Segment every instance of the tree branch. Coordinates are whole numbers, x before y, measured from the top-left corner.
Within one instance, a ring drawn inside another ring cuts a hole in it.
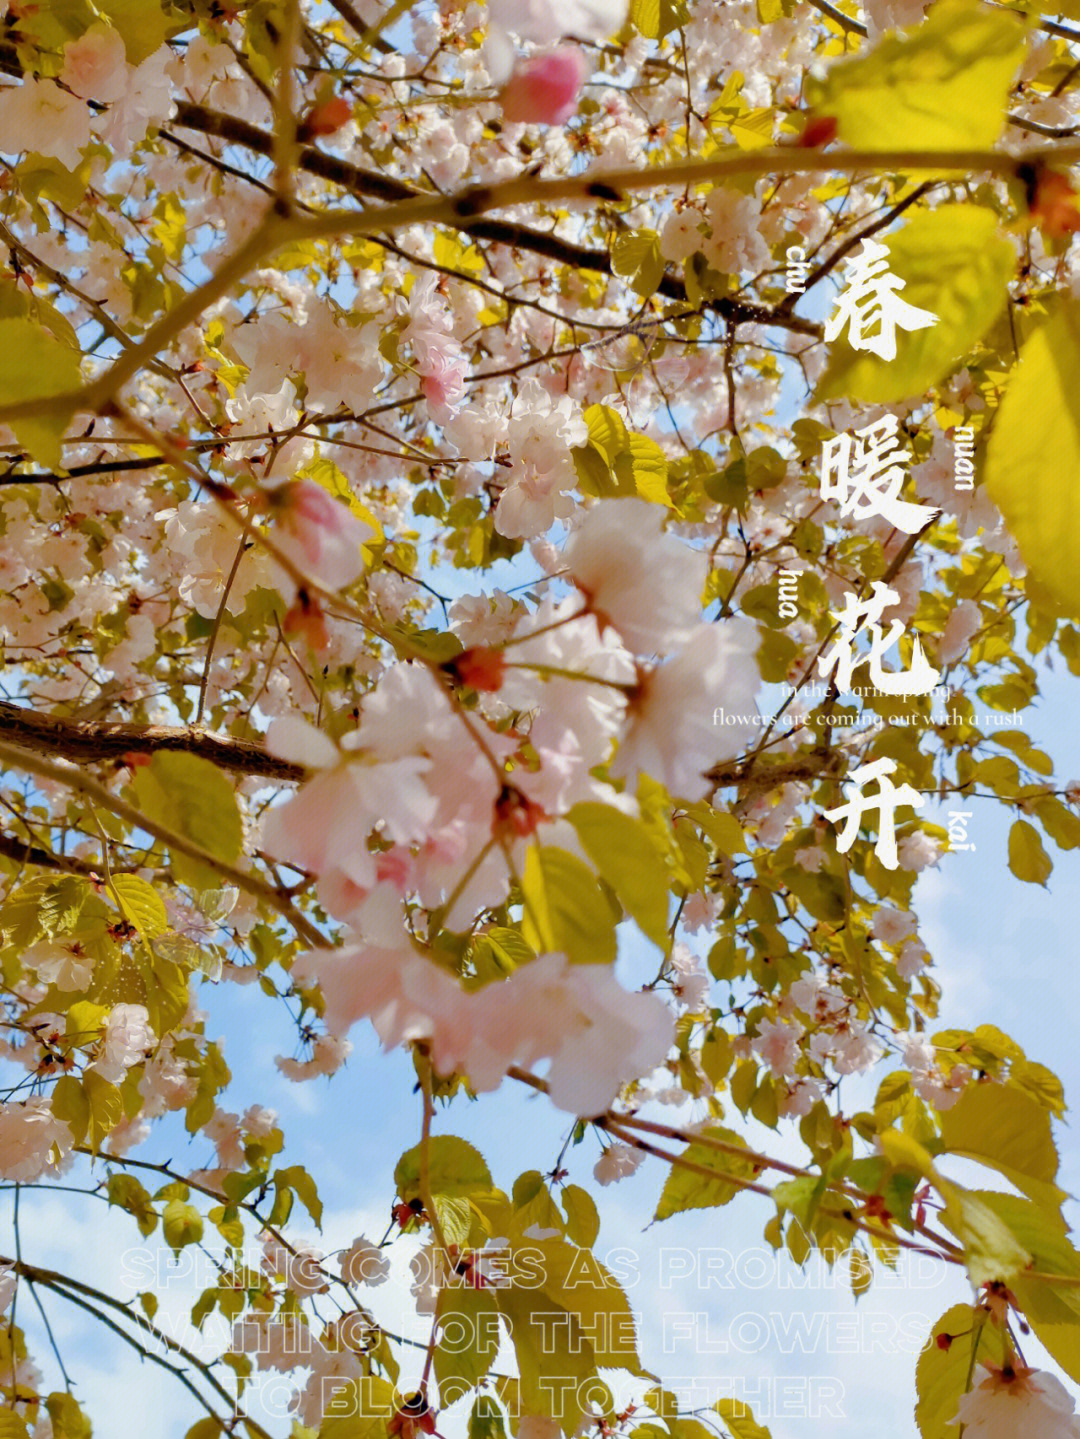
[[[5,741],[0,741],[0,763],[35,774],[86,796],[131,825],[155,838],[173,852],[183,854],[216,871],[223,879],[267,904],[283,916],[307,943],[320,948],[327,944],[326,937],[301,913],[296,910],[287,894],[263,881],[250,872],[220,859],[186,836],[150,818],[80,769],[51,762]]]
[[[472,238],[508,245],[572,267],[612,275],[612,256],[604,249],[583,246],[548,232],[504,220],[449,217],[445,224]],[[338,185],[353,194],[393,202],[414,199],[431,199],[432,195],[409,184],[349,162],[310,146],[301,150],[296,161],[302,170]],[[174,123],[271,158],[273,151],[273,136],[241,119],[200,105],[178,102]],[[708,302],[708,308],[732,321],[774,325],[813,337],[820,337],[821,326],[812,321],[748,301],[727,297]],[[657,291],[669,299],[685,302],[688,294],[681,278],[669,272],[662,279]],[[174,139],[167,131],[161,131],[166,139]]]
[[[208,760],[220,767],[239,774],[261,776],[270,779],[300,781],[304,773],[301,767],[271,755],[260,744],[193,727],[81,721],[52,714],[41,714],[10,702],[0,701],[0,725],[5,741],[22,748],[79,762],[120,761],[128,754],[151,755],[161,750],[186,752]]]

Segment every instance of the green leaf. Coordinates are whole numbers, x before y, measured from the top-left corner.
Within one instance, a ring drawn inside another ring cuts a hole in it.
[[[568,1184],[562,1191],[560,1196],[567,1215],[567,1232],[572,1241],[582,1247],[590,1247],[595,1242],[599,1229],[599,1216],[595,1203],[587,1191],[574,1184]]]
[[[393,1384],[378,1376],[366,1375],[362,1379],[335,1389],[324,1410],[324,1416],[318,1430],[319,1439],[379,1439],[387,1433],[388,1422],[395,1412],[397,1397]]]
[[[978,1197],[1001,1218],[1032,1255],[1034,1269],[1041,1274],[1061,1275],[1064,1281],[1060,1286],[1043,1280],[1028,1279],[1023,1273],[1014,1277],[1009,1285],[1019,1306],[1038,1339],[1073,1380],[1080,1379],[1080,1287],[1076,1282],[1080,1277],[1080,1255],[1069,1240],[1064,1218],[1024,1198],[995,1192],[981,1192]]]
[[[492,1190],[492,1177],[483,1156],[468,1142],[453,1135],[439,1135],[430,1138],[428,1148],[428,1177],[432,1195],[461,1198],[488,1193]],[[420,1197],[420,1172],[421,1146],[417,1145],[401,1156],[393,1173],[398,1196],[406,1203]]]
[[[119,899],[125,917],[131,921],[145,940],[163,934],[168,927],[167,912],[163,901],[154,887],[147,881],[135,875],[120,874],[112,878],[112,887]]]
[[[689,1209],[718,1207],[728,1203],[741,1190],[737,1179],[751,1179],[756,1172],[753,1162],[692,1142],[682,1155],[682,1159],[711,1172],[707,1176],[680,1166],[670,1168],[654,1217],[657,1221]],[[712,1125],[703,1130],[704,1136],[742,1147],[742,1141],[736,1133],[720,1126]]]
[[[455,1285],[441,1289],[438,1297],[439,1341],[434,1353],[434,1369],[439,1388],[440,1406],[446,1407],[475,1387],[490,1369],[499,1347],[500,1333],[497,1308],[491,1290]]]
[[[185,1439],[218,1439],[224,1431],[221,1422],[215,1418],[208,1417],[197,1422],[186,1432]]]
[[[233,786],[221,771],[209,761],[187,753],[162,751],[155,754],[150,765],[138,768],[132,785],[138,806],[148,817],[188,838],[213,857],[231,863],[241,854],[243,834],[242,822]],[[204,863],[175,852],[171,855],[172,870],[178,881],[202,889],[212,888],[220,882],[217,872]]]
[[[1049,1115],[1037,1100],[1023,1090],[1007,1084],[984,1083],[970,1085],[964,1090],[956,1104],[939,1116],[943,1148],[949,1152],[973,1158],[997,1170],[1036,1201],[1054,1205],[1062,1196],[1055,1183],[1058,1164]]]
[[[295,1165],[275,1171],[273,1176],[275,1185],[278,1189],[288,1187],[296,1194],[315,1222],[316,1226],[321,1228],[323,1206],[318,1194],[315,1181],[309,1172],[301,1165]]]
[[[52,1422],[52,1431],[53,1439],[91,1439],[92,1431],[91,1423],[72,1394],[63,1391],[51,1393],[46,1400],[46,1407]]]
[[[27,318],[0,319],[0,404],[19,403],[48,398],[77,390],[81,382],[79,353]],[[18,440],[40,464],[50,469],[62,468],[63,453],[60,441],[71,418],[72,410],[55,410],[41,415],[12,420],[10,424]]]
[[[861,150],[942,150],[992,147],[1001,134],[1009,88],[1026,50],[1023,23],[1004,11],[990,11],[971,0],[938,0],[925,21],[905,31],[887,34],[870,52],[832,64],[814,110],[837,119],[840,140]]]
[[[669,888],[663,853],[649,828],[640,820],[606,804],[589,802],[575,805],[567,815],[583,847],[603,878],[610,884],[624,908],[635,920],[645,935],[666,952],[670,943],[668,933]]]
[[[203,1220],[197,1209],[189,1203],[177,1198],[169,1201],[164,1210],[162,1217],[163,1230],[166,1241],[175,1252],[188,1245],[198,1243],[203,1237]]]
[[[1037,830],[1027,821],[1017,819],[1011,827],[1008,844],[1008,860],[1010,869],[1016,877],[1023,881],[1045,885],[1053,868],[1053,863],[1043,846]]]
[[[114,1172],[108,1177],[107,1194],[109,1203],[123,1208],[135,1218],[141,1234],[146,1237],[153,1232],[157,1224],[157,1214],[153,1207],[149,1193],[137,1178],[129,1173]]]
[[[579,1248],[561,1239],[527,1240],[526,1264],[540,1255],[542,1260],[539,1266],[543,1294],[558,1307],[565,1310],[577,1319],[597,1365],[641,1373],[638,1360],[635,1321],[627,1296],[610,1271],[587,1249]],[[530,1273],[527,1282],[536,1283]]]
[[[657,232],[649,228],[621,233],[617,235],[612,245],[612,267],[615,273],[630,280],[632,289],[643,298],[648,299],[654,294],[662,279],[666,268],[666,262],[661,252]]]
[[[673,504],[667,489],[668,467],[667,457],[658,443],[646,435],[633,432],[629,437],[628,445],[629,463],[634,490],[640,498],[672,508]]]
[[[527,942],[538,952],[562,952],[574,963],[613,963],[616,956],[615,916],[592,871],[577,857],[557,847],[533,845],[527,852],[522,883],[524,906],[522,932]]]
[[[939,1186],[948,1198],[941,1219],[961,1242],[964,1250],[964,1259],[972,1284],[978,1287],[986,1283],[999,1282],[1007,1283],[1030,1263],[1031,1256],[1000,1217],[977,1196],[954,1185],[947,1184]]]
[[[843,396],[858,400],[890,403],[921,394],[950,374],[987,331],[1004,308],[1016,262],[1013,246],[1001,235],[998,217],[989,209],[968,205],[948,205],[921,213],[887,238],[890,271],[905,281],[902,300],[939,316],[936,325],[917,331],[898,331],[896,359],[887,362],[874,354],[844,345],[835,347],[816,396],[821,400]]]
[[[1073,616],[1080,616],[1080,486],[1062,481],[1062,477],[1080,474],[1080,395],[1074,378],[1080,371],[1080,305],[1071,304],[1062,308],[1027,340],[994,421],[987,451],[985,481],[988,496],[997,504],[1028,568],[1026,584],[1029,595],[1039,590]]]
[[[771,1439],[770,1430],[758,1424],[746,1403],[740,1400],[720,1399],[711,1407],[722,1418],[724,1426],[733,1439]]]
[[[1001,1332],[970,1304],[957,1304],[947,1311],[934,1326],[931,1338],[920,1354],[916,1368],[917,1401],[915,1415],[922,1439],[957,1439],[960,1427],[950,1422],[955,1417],[961,1395],[966,1391],[968,1376],[977,1362],[1002,1363],[1004,1355]],[[951,1341],[946,1348],[938,1347],[937,1336],[948,1336]]]
[[[502,1410],[496,1400],[490,1395],[481,1393],[477,1396],[469,1415],[467,1430],[467,1439],[507,1439],[505,1423]]]
[[[110,20],[123,39],[128,63],[136,67],[163,45],[169,33],[174,33],[182,27],[175,23],[170,26],[159,0],[97,0],[97,9]]]
[[[557,1420],[565,1433],[573,1434],[584,1416],[576,1397],[592,1387],[586,1383],[596,1375],[596,1366],[591,1347],[574,1315],[558,1305],[543,1289],[515,1285],[496,1287],[492,1292],[510,1331],[518,1367],[521,1405],[526,1412]]]
[[[88,1105],[88,1123],[87,1136],[91,1149],[96,1152],[102,1142],[121,1121],[124,1116],[123,1100],[119,1089],[93,1070],[87,1070],[83,1076],[82,1082]]]
[[[28,1430],[26,1421],[5,1405],[0,1410],[0,1439],[28,1439]]]
[[[687,0],[630,0],[629,18],[641,34],[651,39],[662,39],[674,29],[688,21]]]

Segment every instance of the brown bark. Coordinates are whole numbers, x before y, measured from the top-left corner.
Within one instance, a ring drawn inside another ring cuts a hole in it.
[[[611,255],[604,249],[584,247],[549,232],[502,220],[480,217],[459,219],[454,227],[466,235],[525,250],[573,267],[611,275]],[[356,194],[392,202],[416,198],[424,193],[412,185],[346,161],[310,146],[299,151],[298,167]],[[273,156],[273,135],[241,119],[200,105],[179,102],[173,124],[217,138],[268,157]],[[820,339],[822,328],[819,323],[767,306],[726,297],[708,302],[707,308],[733,322],[772,325]],[[685,302],[688,295],[680,277],[668,272],[657,289],[666,297]]]
[[[79,762],[122,761],[127,754],[151,755],[160,750],[182,751],[204,758],[221,768],[241,774],[260,776],[277,780],[301,780],[303,768],[270,755],[260,744],[193,727],[135,724],[78,720],[52,714],[42,714],[9,702],[0,702],[0,734],[7,742],[26,749]]]

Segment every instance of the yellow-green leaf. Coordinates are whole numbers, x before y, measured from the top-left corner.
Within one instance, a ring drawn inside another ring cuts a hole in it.
[[[1007,95],[1025,51],[1024,25],[1018,18],[1001,10],[990,10],[971,0],[938,0],[925,21],[904,31],[887,34],[870,52],[832,65],[814,110],[837,119],[840,140],[861,150],[903,149],[907,150],[985,148],[992,146],[1002,133]]]
[[[201,1215],[191,1204],[179,1199],[172,1199],[166,1206],[162,1216],[162,1222],[165,1239],[172,1249],[178,1252],[182,1247],[199,1242],[203,1234],[203,1221]]]
[[[93,1070],[86,1070],[82,1081],[88,1105],[88,1120],[87,1139],[95,1152],[104,1140],[125,1116],[121,1090]]]
[[[119,899],[124,916],[134,925],[144,939],[163,934],[168,927],[167,912],[163,901],[154,887],[147,881],[138,876],[125,874],[115,876],[112,881],[112,887]]]
[[[943,1223],[959,1238],[964,1250],[964,1258],[970,1280],[975,1287],[994,1282],[1008,1282],[1031,1262],[1031,1256],[1000,1217],[978,1197],[954,1185],[941,1185],[948,1200],[942,1213]]]
[[[209,855],[227,862],[237,859],[241,851],[243,834],[241,818],[233,786],[221,771],[208,761],[187,753],[163,751],[156,753],[150,765],[137,770],[133,783],[137,805],[146,815],[191,840]],[[172,871],[179,881],[201,889],[212,888],[221,881],[216,870],[177,851],[171,854]]]
[[[1075,379],[1080,370],[1080,305],[1065,306],[1028,339],[993,424],[986,460],[986,487],[1017,543],[1028,570],[1027,590],[1041,589],[1069,613],[1080,617],[1080,485],[1062,479],[1080,474],[1080,396]]]
[[[751,1179],[756,1172],[753,1162],[699,1143],[691,1143],[681,1156],[683,1160],[694,1165],[695,1171],[682,1166],[672,1167],[668,1174],[654,1218],[661,1220],[688,1209],[717,1207],[728,1203],[741,1189],[737,1179]],[[713,1124],[703,1132],[706,1137],[742,1148],[742,1140],[735,1132]],[[699,1168],[710,1171],[709,1175],[698,1173]]]
[[[557,847],[533,845],[527,853],[522,882],[524,905],[522,932],[527,942],[538,952],[562,952],[574,963],[612,963],[616,954],[615,916],[592,871],[577,857]]]
[[[49,398],[77,390],[81,377],[78,353],[27,318],[0,319],[0,404],[22,403]],[[61,439],[72,415],[72,410],[53,410],[46,413],[15,419],[9,422],[17,438],[39,463],[51,469],[62,466]]]
[[[1036,1099],[1021,1089],[1008,1084],[984,1083],[971,1085],[964,1090],[956,1104],[939,1116],[943,1146],[947,1151],[969,1157],[998,1170],[1035,1200],[1052,1204],[1062,1197],[1055,1183],[1058,1164],[1049,1115]]]
[[[608,805],[597,803],[583,803],[575,806],[567,816],[585,850],[603,878],[611,885],[624,908],[637,922],[643,932],[664,951],[669,947],[668,927],[669,889],[663,854],[648,827],[640,820]]]
[[[1010,871],[1023,881],[1045,885],[1053,868],[1053,863],[1044,848],[1039,834],[1029,822],[1017,819],[1011,826],[1008,845],[1008,859]]]

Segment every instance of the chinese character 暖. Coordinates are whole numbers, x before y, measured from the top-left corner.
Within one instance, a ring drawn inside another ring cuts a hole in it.
[[[910,456],[899,445],[896,415],[887,414],[872,424],[849,434],[839,435],[822,442],[821,498],[839,500],[843,517],[852,516],[860,520],[879,514],[895,528],[909,534],[917,533],[941,511],[936,508],[910,503],[899,498]]]

